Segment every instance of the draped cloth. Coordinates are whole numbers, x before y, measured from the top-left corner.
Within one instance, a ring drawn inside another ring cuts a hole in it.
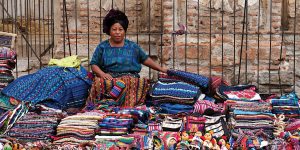
[[[92,80],[87,77],[87,72],[83,67],[79,70],[75,68],[69,67],[65,68],[61,67],[52,66],[43,68],[35,73],[27,75],[20,77],[3,89],[2,93],[7,96],[12,97],[18,100],[30,102],[33,104],[43,104],[49,107],[53,108],[62,109],[66,109],[72,107],[82,107],[85,103],[86,99],[88,95],[88,90],[92,84]]]
[[[133,107],[135,106],[144,104],[146,97],[147,94],[149,90],[150,86],[149,80],[145,78],[138,78],[130,76],[120,76],[122,77],[113,78],[113,80],[105,80],[102,78],[95,77],[89,95],[87,102],[87,105],[90,104],[96,105],[101,103],[107,100],[108,99],[112,99],[115,103],[115,105],[117,105],[125,107]],[[125,83],[125,87],[117,98],[113,99],[113,98],[109,96],[109,93],[113,87],[119,79]]]

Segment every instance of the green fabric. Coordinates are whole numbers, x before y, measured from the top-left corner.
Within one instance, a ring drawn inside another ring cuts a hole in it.
[[[6,96],[1,93],[0,94],[0,108],[6,110],[13,110],[15,106],[10,103],[10,97]]]
[[[81,61],[78,57],[77,55],[74,55],[60,59],[50,59],[49,63],[47,64],[50,66],[68,67],[72,67],[77,68],[80,66],[81,62]]]

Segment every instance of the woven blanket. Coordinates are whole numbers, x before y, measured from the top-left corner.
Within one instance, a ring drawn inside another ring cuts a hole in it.
[[[40,70],[35,73],[20,77],[3,89],[2,93],[6,95],[22,101],[28,101],[34,104],[41,103],[53,108],[65,109],[69,107],[81,107],[85,102],[85,100],[88,95],[88,90],[92,82],[90,79],[86,78],[87,74],[83,67],[80,71],[74,68],[51,67],[47,67]],[[75,100],[78,104],[73,104]]]
[[[151,96],[154,97],[165,97],[179,99],[191,99],[191,98],[196,100],[199,96],[201,93],[201,92],[198,87],[195,86],[184,82],[165,83],[158,81],[153,87],[150,93]]]
[[[105,80],[101,78],[96,77],[94,80],[87,103],[88,106],[91,102],[93,105],[97,105],[102,102],[100,101],[105,101],[106,97],[116,83],[116,81],[120,80],[124,82],[126,87],[125,87],[120,95],[114,100],[118,103],[116,104],[125,107],[132,107],[143,104],[145,100],[147,94],[150,87],[149,80],[145,78],[137,78],[130,76],[121,76],[123,77],[115,78],[112,80]]]
[[[243,85],[231,86],[221,85],[217,90],[218,96],[219,96],[225,99],[238,100],[243,100],[256,101],[261,100],[261,98],[257,92],[256,94],[256,86],[252,85]]]
[[[168,70],[167,73],[169,76],[173,76],[181,78],[182,80],[187,82],[189,83],[193,83],[198,86],[202,88],[203,90],[207,90],[208,86],[210,81],[209,78],[198,74],[188,72],[177,70]]]

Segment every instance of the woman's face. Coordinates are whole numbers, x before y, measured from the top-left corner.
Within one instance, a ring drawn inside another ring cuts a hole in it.
[[[110,34],[112,42],[119,43],[123,42],[125,35],[125,31],[123,27],[118,23],[116,23],[112,25],[110,29]]]

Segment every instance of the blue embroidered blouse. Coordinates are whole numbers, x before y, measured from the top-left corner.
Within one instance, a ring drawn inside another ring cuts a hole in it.
[[[118,73],[127,73],[138,74],[141,70],[141,63],[143,63],[148,57],[148,56],[143,50],[143,49],[134,42],[129,40],[125,39],[123,47],[112,47],[109,42],[110,41],[106,40],[100,43],[96,48],[94,52],[93,56],[91,60],[90,65],[96,65],[103,71],[107,73],[113,73],[111,74]]]

